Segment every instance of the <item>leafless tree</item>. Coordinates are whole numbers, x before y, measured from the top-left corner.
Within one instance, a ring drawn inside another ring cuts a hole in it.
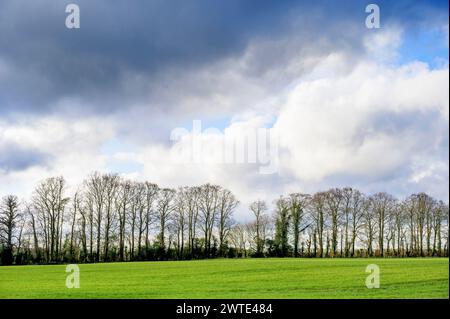
[[[377,217],[374,212],[373,205],[373,201],[368,197],[362,204],[363,215],[364,231],[364,239],[366,243],[366,248],[368,256],[373,256],[374,254],[373,246],[375,239],[376,233]]]
[[[288,203],[291,217],[292,221],[293,237],[294,241],[294,257],[298,257],[299,255],[300,234],[302,230],[302,222],[305,216],[307,208],[312,197],[308,194],[297,193],[289,194]],[[306,224],[304,227],[308,227]]]
[[[179,259],[182,259],[184,254],[185,237],[187,225],[189,208],[189,197],[188,199],[189,191],[189,187],[183,187],[178,189],[175,199],[173,219],[174,230],[176,237],[176,243],[177,255]]]
[[[237,225],[233,226],[230,232],[230,241],[231,241],[233,245],[237,250],[238,256],[245,257],[247,256],[247,233],[248,225],[240,224],[235,224]]]
[[[185,186],[177,189],[161,188],[149,182],[134,182],[121,178],[114,174],[92,173],[70,199],[66,196],[65,180],[61,177],[53,177],[40,182],[33,193],[31,201],[20,205],[17,196],[5,196],[0,202],[0,250],[2,263],[27,263],[64,262],[68,259],[72,262],[118,261],[223,257],[237,255],[242,257],[255,256],[359,257],[370,256],[384,257],[429,256],[448,256],[449,250],[449,205],[424,193],[413,194],[401,201],[384,192],[368,196],[350,187],[319,192],[312,195],[297,193],[279,197],[272,207],[274,212],[273,217],[267,214],[269,207],[260,199],[248,205],[254,219],[244,224],[235,222],[233,216],[239,203],[232,192],[217,185],[207,184],[193,187]]]
[[[235,222],[232,217],[235,209],[239,203],[231,191],[223,188],[219,190],[218,199],[218,215],[217,222],[219,237],[219,255],[224,256],[225,254],[226,244],[228,237],[229,232]]]
[[[103,256],[103,260],[109,260],[109,256],[110,240],[112,229],[117,218],[117,211],[115,205],[115,201],[117,194],[120,182],[120,178],[115,174],[104,174],[103,177],[103,184],[105,189],[104,194],[105,205],[104,232],[104,245],[103,249],[104,253]]]
[[[187,216],[188,238],[189,248],[190,254],[190,258],[194,258],[194,246],[195,238],[197,234],[197,228],[199,212],[199,207],[198,203],[199,197],[201,193],[201,187],[189,187],[184,191],[185,199],[185,203],[187,211]]]
[[[70,237],[69,250],[70,260],[73,261],[75,260],[75,237],[76,225],[80,212],[80,208],[82,204],[82,200],[81,195],[79,191],[78,191],[74,194],[72,202],[72,208],[70,212]]]
[[[65,181],[63,177],[53,177],[45,180],[39,184],[34,193],[33,198],[34,211],[38,214],[38,222],[43,232],[43,239],[45,250],[46,260],[49,262],[59,261],[60,257],[60,252],[62,240],[65,207],[69,201],[69,198],[65,197]]]
[[[317,235],[318,247],[318,257],[324,257],[324,241],[325,221],[326,217],[325,212],[325,201],[327,196],[325,192],[318,192],[313,195],[311,202],[312,208],[311,212],[316,225],[315,227]]]
[[[102,229],[102,225],[104,210],[106,193],[106,189],[104,185],[106,178],[97,172],[93,172],[85,181],[86,192],[86,196],[88,200],[92,205],[93,211],[93,220],[96,233],[96,242],[95,259],[98,263],[100,260],[101,247]]]
[[[198,201],[199,209],[199,217],[200,227],[203,232],[204,236],[204,254],[206,257],[209,256],[211,249],[211,242],[213,231],[214,226],[217,218],[219,201],[218,198],[220,187],[216,185],[207,184],[200,186],[199,193]]]
[[[125,258],[125,242],[126,236],[127,214],[131,206],[132,192],[132,182],[127,180],[123,180],[119,185],[116,198],[115,199],[115,206],[118,212],[119,226],[118,230],[119,246],[119,260],[124,262]]]
[[[158,192],[157,209],[158,220],[160,228],[159,229],[158,241],[161,248],[164,253],[166,246],[166,242],[165,233],[167,229],[169,220],[173,212],[175,207],[174,203],[175,197],[175,190],[167,188],[163,188]]]
[[[377,193],[370,197],[370,207],[372,211],[372,214],[376,220],[377,224],[378,244],[378,249],[381,256],[384,256],[384,242],[385,238],[386,224],[387,220],[391,218],[391,216],[395,204],[395,200],[390,194],[384,193]]]
[[[342,191],[336,188],[330,190],[326,192],[326,203],[327,211],[329,215],[331,222],[331,255],[332,257],[336,256],[337,252],[338,238],[338,229],[340,221],[341,211],[341,205],[343,200]]]
[[[250,205],[250,210],[255,217],[255,239],[254,239],[256,251],[256,256],[261,256],[263,253],[264,244],[265,240],[264,227],[264,221],[268,219],[266,214],[267,210],[267,206],[265,202],[261,200],[257,200]]]
[[[289,227],[291,220],[289,205],[289,201],[287,198],[280,196],[280,198],[275,201],[275,214],[274,218],[275,222],[275,238],[274,238],[277,249],[280,256],[287,256],[288,251],[289,247],[288,239],[289,231]]]
[[[146,206],[145,229],[145,242],[146,252],[148,251],[150,244],[150,240],[149,236],[150,232],[150,227],[156,218],[155,214],[155,210],[154,206],[157,199],[159,189],[158,185],[149,182],[145,182],[146,191],[145,195],[146,199],[145,208]]]
[[[17,196],[13,195],[9,195],[4,197],[3,197],[0,203],[0,242],[5,244],[6,264],[12,264],[13,260],[13,250],[16,243],[20,246],[21,230],[19,224],[23,224],[22,214],[19,209],[19,201]]]
[[[363,205],[365,201],[365,196],[360,191],[352,189],[351,196],[351,257],[355,256],[356,239],[360,230],[362,226],[363,212]]]

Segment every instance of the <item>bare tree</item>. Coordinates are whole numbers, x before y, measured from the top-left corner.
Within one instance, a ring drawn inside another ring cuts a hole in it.
[[[73,261],[75,260],[75,236],[76,224],[82,203],[81,195],[79,191],[77,191],[74,196],[72,202],[72,208],[70,214],[71,221],[70,224],[70,237],[69,250],[70,260]]]
[[[133,203],[134,203],[133,207],[135,211],[134,215],[136,219],[137,239],[137,255],[140,260],[142,257],[142,243],[145,235],[146,229],[147,208],[146,210],[147,198],[147,186],[143,183],[136,183],[135,186],[134,199]]]
[[[264,247],[265,237],[263,233],[264,223],[265,217],[267,217],[266,213],[267,211],[267,206],[265,202],[261,200],[257,200],[250,205],[250,209],[255,217],[255,240],[254,238],[256,249],[256,256],[262,256]]]
[[[341,246],[343,245],[342,241],[344,240],[343,256],[349,257],[350,253],[350,239],[349,234],[350,228],[352,207],[353,201],[353,188],[347,187],[342,190],[343,204],[342,202],[343,220],[343,236],[341,233],[341,237],[345,237],[341,241]]]
[[[288,202],[290,213],[292,220],[292,225],[294,241],[294,257],[298,257],[299,255],[300,234],[303,229],[301,228],[306,209],[312,197],[308,194],[294,193],[289,195]]]
[[[351,205],[351,256],[353,257],[355,254],[356,241],[357,237],[362,225],[363,211],[363,204],[365,200],[365,195],[360,192],[361,191],[356,190],[352,190]]]
[[[224,256],[227,241],[229,232],[232,227],[235,223],[232,217],[233,213],[235,209],[239,203],[233,194],[229,190],[225,189],[220,189],[218,196],[218,219],[217,219],[219,238],[219,255]]]
[[[46,255],[46,260],[50,262],[58,261],[60,257],[60,248],[62,240],[62,231],[64,220],[64,210],[70,199],[64,196],[65,188],[65,180],[61,177],[53,177],[45,180],[39,184],[34,193],[33,198],[33,205],[35,210],[38,215],[38,222],[43,232],[43,238]]]
[[[377,193],[370,197],[370,204],[374,218],[376,218],[377,223],[378,243],[378,249],[381,256],[384,256],[384,245],[386,226],[386,222],[390,217],[392,213],[395,204],[395,200],[390,194],[384,193]]]
[[[26,202],[25,207],[25,211],[29,221],[33,238],[34,250],[33,255],[34,261],[38,261],[41,259],[41,255],[39,245],[39,239],[40,235],[38,235],[39,229],[38,229],[35,217],[35,213],[33,211],[32,204]]]
[[[442,224],[444,221],[446,210],[448,214],[448,207],[442,201],[438,201],[435,206],[432,212],[432,221],[433,235],[433,239],[432,256],[441,256],[442,252]]]
[[[435,200],[427,194],[423,193],[416,194],[418,203],[417,204],[416,218],[417,222],[417,229],[419,240],[419,250],[420,256],[429,255],[431,250],[431,213],[435,205]],[[425,245],[423,244],[425,239]]]
[[[127,214],[129,209],[131,205],[132,191],[132,183],[127,180],[123,180],[119,185],[116,198],[115,199],[115,206],[118,212],[119,226],[119,260],[124,262],[125,258],[125,242],[126,234]]]
[[[369,199],[364,200],[362,208],[363,210],[363,218],[365,234],[365,238],[367,251],[368,256],[374,256],[373,245],[375,239],[376,231],[377,217],[374,212],[372,205],[373,201]]]
[[[324,241],[325,219],[325,201],[327,196],[325,192],[319,192],[314,194],[311,201],[312,207],[312,215],[314,222],[315,220],[316,227],[315,227],[317,235],[319,257],[324,257]]]
[[[185,194],[185,203],[187,211],[188,242],[189,244],[190,257],[193,258],[194,256],[194,248],[195,237],[197,233],[197,229],[199,210],[198,200],[201,193],[201,187],[188,187],[185,191],[184,196]]]
[[[216,221],[218,208],[218,196],[220,188],[219,186],[209,184],[205,184],[200,187],[199,192],[198,202],[199,208],[199,214],[200,228],[202,229],[204,236],[204,253],[205,257],[210,256],[211,248],[211,242],[213,230]]]
[[[80,261],[86,262],[91,258],[88,251],[88,237],[91,232],[88,232],[88,228],[90,225],[89,221],[91,220],[90,216],[89,216],[92,211],[89,207],[88,201],[83,198],[81,201],[79,208],[80,215],[78,219],[78,225],[80,236],[81,247],[80,252]]]
[[[136,241],[138,245],[138,256],[140,253],[142,236],[144,224],[145,198],[145,186],[141,183],[136,182],[131,184],[130,203],[127,213],[126,217],[126,221],[129,227],[128,237],[129,247],[129,251],[130,259],[134,260],[136,256],[135,251],[136,245]]]
[[[416,224],[417,226],[416,217],[416,211],[417,201],[416,196],[412,195],[405,199],[402,205],[406,216],[408,220],[409,241],[407,244],[407,252],[408,256],[415,256],[417,251],[417,243],[418,241],[416,237]]]
[[[395,231],[395,235],[394,242],[396,241],[396,256],[404,256],[406,253],[405,249],[406,237],[406,231],[404,226],[407,219],[405,213],[404,202],[396,204],[393,210],[393,222]],[[395,247],[394,250],[395,252]]]
[[[183,188],[179,188],[175,198],[175,205],[173,221],[174,229],[176,236],[177,244],[176,242],[177,254],[178,258],[183,259],[184,253],[185,235],[187,226],[188,214],[189,209],[188,202],[189,198],[188,197],[189,188],[185,187]]]
[[[22,221],[22,214],[19,210],[19,201],[16,195],[9,195],[2,198],[0,205],[0,242],[5,245],[3,263],[6,264],[13,264],[13,252],[15,240],[16,241],[20,242],[21,235],[19,230],[19,225]]]
[[[338,234],[338,227],[340,222],[341,204],[343,199],[342,192],[340,189],[335,188],[330,190],[326,194],[326,203],[331,222],[331,255],[332,257],[336,256],[337,250],[338,238],[337,240]]]
[[[289,228],[291,217],[289,209],[289,202],[287,198],[281,197],[276,201],[275,220],[275,244],[278,250],[278,254],[282,257],[286,257],[288,253],[289,246],[288,241],[288,236]]]
[[[98,263],[100,260],[101,245],[102,231],[102,224],[104,211],[105,201],[106,194],[104,185],[105,179],[100,173],[94,172],[85,180],[86,194],[85,196],[89,198],[89,202],[92,204],[93,212],[93,220],[96,232],[96,242],[95,259]]]
[[[174,203],[175,195],[175,190],[167,188],[164,188],[159,191],[158,195],[157,206],[157,210],[159,226],[159,230],[158,241],[159,245],[162,250],[163,254],[165,253],[166,243],[165,233],[167,229],[168,225],[169,218],[170,218],[173,212],[175,207]]]
[[[103,260],[109,260],[110,239],[112,228],[115,222],[117,217],[117,213],[115,205],[115,201],[120,182],[120,180],[118,176],[114,174],[107,174],[103,176],[103,184],[105,189],[104,194],[105,205],[104,232],[104,249]]]
[[[145,226],[145,244],[146,252],[148,251],[150,244],[150,240],[149,236],[150,232],[150,227],[151,225],[154,221],[155,217],[154,206],[157,199],[159,189],[158,185],[152,183],[146,182],[145,181],[146,191],[145,195],[146,199],[146,203],[145,205],[146,209]]]
[[[239,224],[235,224],[230,231],[230,239],[234,246],[235,248],[236,246],[238,256],[245,257],[247,256],[247,233],[248,225]]]
[[[254,220],[244,224],[235,223],[233,216],[239,202],[232,192],[217,185],[206,184],[196,187],[180,187],[177,191],[166,188],[160,189],[156,184],[124,180],[113,174],[92,173],[84,182],[70,201],[65,195],[65,180],[61,177],[49,178],[38,184],[29,203],[21,205],[23,212],[19,209],[19,199],[13,195],[4,197],[0,202],[0,244],[3,263],[44,263],[65,262],[67,257],[72,262],[80,262],[199,258],[234,256],[235,250],[239,256],[278,256],[340,257],[387,256],[449,256],[449,205],[424,193],[414,194],[399,202],[391,195],[381,192],[368,197],[357,190],[349,187],[321,192],[310,195],[298,193],[282,196],[274,203],[274,216],[267,216],[268,207],[263,200],[254,201],[249,207],[254,216]]]
[[[446,204],[442,206],[442,210],[443,218],[444,225],[440,226],[442,227],[442,233],[444,237],[443,239],[445,240],[444,249],[444,256],[449,256],[449,234],[450,230],[449,223],[449,208],[448,204]]]

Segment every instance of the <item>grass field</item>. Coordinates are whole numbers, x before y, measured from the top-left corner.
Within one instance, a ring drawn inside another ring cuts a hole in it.
[[[33,266],[9,266],[0,267],[0,298],[384,298],[449,298],[449,259],[423,259],[246,259],[234,260],[230,259],[193,261],[84,264],[80,265],[80,289],[68,289],[65,285],[67,273],[65,265]],[[367,264],[377,264],[381,269],[380,289],[367,289],[364,281],[368,275],[365,271]]]

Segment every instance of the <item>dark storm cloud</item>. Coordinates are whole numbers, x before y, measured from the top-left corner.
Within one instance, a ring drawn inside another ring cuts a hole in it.
[[[77,30],[66,30],[64,23],[66,17],[64,1],[7,1],[0,3],[0,61],[8,67],[7,77],[0,78],[1,90],[0,107],[3,111],[14,108],[42,111],[52,102],[64,96],[86,98],[100,95],[108,101],[107,97],[120,92],[123,72],[137,72],[150,76],[165,68],[189,67],[210,62],[225,56],[240,52],[251,35],[260,32],[271,33],[280,28],[280,16],[284,14],[289,6],[287,1],[282,4],[266,1],[181,1],[72,1],[80,5],[81,12],[81,28]]]
[[[17,0],[0,0],[0,114],[25,111],[36,112],[61,111],[61,99],[78,100],[81,107],[80,111],[96,112],[103,111],[107,112],[117,107],[125,108],[141,99],[158,79],[157,74],[167,70],[195,68],[227,57],[241,54],[251,39],[285,37],[288,32],[294,35],[306,34],[304,46],[326,34],[339,47],[357,47],[360,40],[357,34],[364,31],[365,1],[350,1],[346,2],[324,1],[315,2],[254,0],[250,1],[231,0],[223,1],[145,0],[127,1],[85,0],[62,1],[46,0],[33,1]],[[443,2],[411,6],[411,1],[396,1],[393,5],[389,2],[379,3],[386,20],[398,20],[405,24],[421,21],[420,11],[416,9],[421,6],[433,12],[432,8],[446,6]],[[65,6],[71,2],[79,5],[81,10],[81,30],[67,30],[64,23],[66,17]],[[277,63],[278,52],[259,53],[251,71],[258,75],[266,68]],[[128,76],[137,76],[142,78],[142,87],[136,86],[125,89]],[[340,30],[336,24],[357,22],[356,30]]]
[[[21,171],[33,166],[45,166],[49,159],[49,156],[38,151],[29,149],[23,148],[15,144],[8,144],[0,145],[0,171],[4,171],[8,172],[15,171]]]

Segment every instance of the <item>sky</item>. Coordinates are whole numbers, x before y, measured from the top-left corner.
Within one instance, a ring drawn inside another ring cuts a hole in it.
[[[353,186],[369,194],[386,191],[400,198],[422,191],[449,203],[449,71],[448,67],[449,37],[448,1],[377,1],[380,11],[380,28],[366,28],[366,1],[271,1],[261,0],[193,1],[171,0],[133,1],[81,0],[65,1],[43,0],[0,0],[0,196],[13,193],[27,200],[38,182],[48,177],[64,175],[72,192],[92,171],[113,172],[138,181],[148,180],[164,187],[217,183],[233,191],[241,202],[236,219],[249,219],[248,206],[253,200],[263,199],[270,203],[280,195],[295,192],[311,193],[333,187]],[[224,161],[226,136],[235,142],[247,139],[245,159]],[[80,29],[68,29],[65,24],[68,13],[64,11],[70,2],[80,7]],[[255,132],[263,132],[256,139],[258,147],[254,153],[249,142]],[[268,158],[259,146],[266,142]]]

